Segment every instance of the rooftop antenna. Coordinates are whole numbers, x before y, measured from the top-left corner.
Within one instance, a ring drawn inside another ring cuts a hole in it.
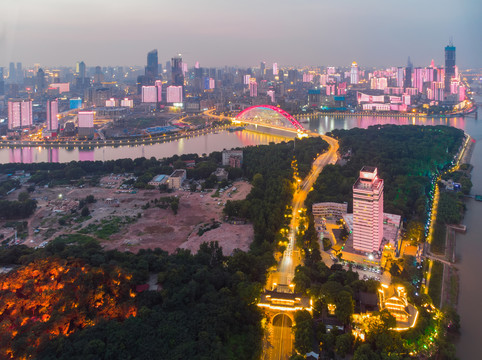
[[[449,41],[449,46],[453,47],[453,38],[454,37],[450,36]]]

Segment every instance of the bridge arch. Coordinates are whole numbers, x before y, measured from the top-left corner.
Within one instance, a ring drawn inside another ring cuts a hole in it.
[[[246,116],[255,111],[259,109],[267,110],[271,110],[282,116],[282,117],[290,122],[297,130],[301,131],[305,131],[304,127],[302,126],[300,122],[287,112],[280,108],[270,105],[257,105],[246,108],[236,115],[236,120],[242,121]]]

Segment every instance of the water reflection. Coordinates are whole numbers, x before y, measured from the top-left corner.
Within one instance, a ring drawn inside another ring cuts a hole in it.
[[[234,132],[222,131],[218,133],[214,133],[185,138],[179,140],[149,145],[143,145],[107,147],[76,148],[72,147],[66,148],[45,148],[41,147],[33,148],[0,148],[0,163],[5,163],[12,162],[19,163],[44,162],[59,162],[63,163],[73,161],[102,161],[126,158],[152,157],[159,158],[167,157],[176,154],[196,153],[200,155],[232,148],[266,144],[273,142],[277,143],[290,140],[289,138],[270,134],[266,134],[246,130]],[[35,151],[35,159],[32,158],[33,151]]]

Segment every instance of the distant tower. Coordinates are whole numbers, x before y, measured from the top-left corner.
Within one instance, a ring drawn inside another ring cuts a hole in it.
[[[176,86],[183,86],[184,84],[184,79],[182,65],[182,59],[181,54],[178,54],[178,56],[171,59],[171,70],[172,84]]]
[[[273,72],[273,75],[276,76],[278,75],[278,65],[275,61],[275,63],[273,63],[273,70],[272,68]]]
[[[353,246],[355,250],[371,253],[379,250],[381,242],[383,238],[383,193],[384,183],[382,179],[378,178],[377,167],[364,166],[360,172],[360,176],[353,186]]]
[[[266,64],[263,60],[260,64],[260,75],[263,76],[264,76],[266,67]]]
[[[358,84],[359,81],[358,66],[356,62],[353,62],[351,66],[350,77],[350,83],[353,84]]]
[[[147,54],[147,65],[145,69],[145,73],[146,77],[148,77],[154,79],[158,77],[158,54],[157,49],[154,49]]]
[[[456,55],[456,48],[453,44],[451,40],[449,44],[449,45],[445,47],[445,92],[450,94],[451,79],[456,76],[455,75]]]
[[[405,88],[409,88],[412,87],[412,73],[413,65],[409,55],[407,62],[407,66],[405,69],[405,77],[404,86]]]
[[[8,80],[9,78],[10,82],[14,82],[16,80],[15,63],[11,62],[9,64],[9,75]]]

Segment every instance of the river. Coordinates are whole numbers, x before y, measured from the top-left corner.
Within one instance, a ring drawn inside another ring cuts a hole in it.
[[[160,158],[188,153],[207,154],[225,149],[285,141],[290,139],[276,135],[259,133],[245,130],[233,132],[223,131],[162,143],[140,146],[96,147],[88,149],[64,148],[0,148],[0,163],[19,162],[27,163],[38,162],[64,162],[90,160],[110,160],[124,158],[153,157]],[[467,225],[467,234],[457,236],[457,253],[460,282],[459,305],[458,309],[461,319],[462,334],[457,345],[457,355],[462,359],[471,359],[479,352],[481,335],[482,313],[480,309],[482,289],[478,271],[479,262],[482,257],[482,220],[482,202],[467,200],[467,212],[463,223]],[[304,126],[315,132],[324,133],[336,129],[366,128],[371,125],[384,124],[407,125],[445,125],[457,127],[467,132],[478,142],[482,141],[482,123],[476,116],[448,118],[419,118],[413,117],[341,116],[317,115],[300,119]],[[476,145],[470,162],[475,166],[472,173],[473,194],[482,194],[482,147]],[[476,99],[480,107],[482,103],[482,96]]]

